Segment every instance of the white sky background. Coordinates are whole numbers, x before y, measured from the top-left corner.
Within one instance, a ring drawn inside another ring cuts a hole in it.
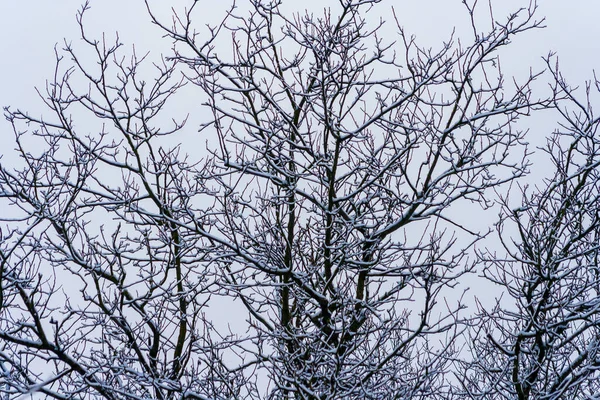
[[[9,106],[29,111],[34,115],[48,114],[33,88],[38,87],[43,93],[46,80],[52,78],[55,62],[54,46],[63,49],[65,37],[77,49],[84,49],[75,16],[83,0],[0,0],[0,107]],[[543,68],[541,57],[552,51],[558,54],[562,70],[569,83],[581,85],[591,77],[594,69],[600,70],[600,0],[540,0],[539,18],[546,17],[546,29],[527,32],[517,37],[514,43],[505,48],[501,61],[507,80],[512,73],[525,77],[532,65],[535,71]],[[163,38],[159,28],[151,24],[142,0],[91,0],[92,9],[87,12],[86,26],[91,37],[100,38],[103,31],[112,42],[117,31],[128,53],[134,43],[138,54],[150,51],[156,60],[161,52],[169,52],[170,40]],[[384,0],[378,7],[394,6],[397,16],[407,32],[416,34],[417,44],[439,47],[456,26],[458,34],[470,31],[465,10],[460,0]],[[230,1],[205,0],[201,15],[196,15],[196,23],[200,29],[207,22],[216,21]],[[0,152],[5,163],[12,158],[13,134],[8,123],[0,118]],[[335,6],[338,0],[284,0],[284,4],[297,10],[308,9],[319,15],[327,3]],[[529,0],[492,0],[495,17],[503,21],[507,12],[529,4]],[[543,139],[554,127],[552,122],[536,119],[529,139],[537,144],[543,143]],[[156,1],[166,22],[170,20],[170,6],[181,11],[189,1],[184,0]],[[201,100],[188,96],[192,91],[175,98],[176,106],[189,110],[199,107]],[[480,0],[481,15],[487,18],[487,0]],[[395,33],[394,23],[389,12],[389,32]],[[197,126],[188,125],[191,134],[195,134]],[[203,145],[206,138],[199,138],[199,144]],[[241,6],[248,0],[238,0]],[[600,113],[600,100],[596,106]],[[532,169],[535,178],[536,169],[535,165]],[[492,220],[496,215],[488,215]]]
[[[52,78],[55,61],[54,48],[63,49],[65,37],[75,48],[88,50],[81,40],[75,17],[84,0],[0,0],[0,107],[9,106],[29,111],[32,115],[49,114],[37,96],[34,86],[44,91],[46,80]],[[528,32],[518,36],[514,42],[503,50],[501,61],[507,79],[513,74],[525,78],[531,65],[536,70],[543,68],[542,57],[551,51],[557,53],[562,71],[572,85],[581,85],[592,76],[594,68],[600,68],[600,0],[540,0],[538,18],[545,17],[547,28]],[[138,55],[150,51],[154,60],[158,59],[160,53],[170,51],[170,41],[162,36],[160,29],[151,23],[142,0],[90,0],[91,10],[87,12],[86,22],[87,32],[91,37],[100,39],[105,31],[110,42],[118,32],[126,54],[131,51],[131,45],[135,44]],[[459,35],[470,33],[466,12],[461,0],[384,0],[378,7],[388,8],[393,6],[401,23],[409,33],[415,34],[418,44],[437,48],[448,38],[455,27]],[[201,30],[207,22],[217,21],[231,0],[200,0],[201,13],[195,13],[196,26]],[[202,100],[196,95],[201,91],[196,89],[178,95],[175,105],[180,112],[179,119],[189,112],[195,115]],[[284,0],[283,4],[296,10],[307,9],[321,15],[324,6],[331,5],[335,8],[338,0]],[[508,11],[528,6],[530,0],[491,0],[495,18],[503,21]],[[170,21],[170,8],[181,10],[192,2],[187,0],[152,0],[158,13],[166,23]],[[12,155],[12,134],[10,126],[0,118],[0,154],[6,163]],[[550,121],[541,124],[536,120],[525,122],[534,126],[530,139],[536,145],[543,144],[543,139],[554,126]],[[488,22],[488,0],[479,0],[482,29]],[[391,35],[397,33],[390,12],[383,14],[390,17],[386,28]],[[238,4],[243,7],[249,0],[238,0]],[[190,133],[195,132],[194,126],[188,125]]]
[[[84,0],[0,0],[0,107],[9,106],[30,111],[33,115],[48,114],[37,95],[34,86],[44,91],[46,80],[52,78],[55,64],[54,46],[63,49],[65,37],[77,49],[86,47],[81,42],[75,16]],[[600,0],[540,0],[539,18],[545,16],[547,28],[526,33],[517,37],[515,42],[507,47],[501,61],[507,78],[513,73],[525,77],[531,65],[538,70],[543,68],[541,57],[552,51],[557,53],[562,70],[569,83],[581,85],[592,76],[594,68],[600,73]],[[160,29],[151,24],[142,0],[91,0],[92,9],[86,14],[90,37],[100,38],[103,30],[112,41],[117,30],[127,50],[134,44],[139,55],[151,50],[156,58],[162,52],[168,52],[171,42],[163,37]],[[459,0],[383,0],[383,7],[394,6],[397,16],[408,32],[416,35],[417,43],[437,47],[447,39],[455,26],[465,22],[466,11]],[[223,12],[229,2],[220,0],[204,0],[203,14],[195,17],[199,28]],[[0,155],[4,155],[2,162],[10,161],[13,145],[13,133],[9,124],[0,117]],[[506,12],[529,4],[529,0],[492,0],[495,17],[503,20]],[[284,4],[293,4],[295,9],[306,8],[320,15],[325,3],[336,4],[335,0],[284,0]],[[542,139],[553,127],[551,121],[533,126],[530,139]],[[180,0],[154,0],[156,4],[168,4],[180,10],[190,1]],[[182,109],[198,106],[201,101],[184,95],[180,98]],[[164,21],[169,21],[169,7],[162,5]],[[484,16],[487,0],[480,0]],[[462,25],[457,28],[459,32],[470,27]],[[195,126],[188,126],[192,133],[197,131]],[[390,12],[389,26],[393,28]],[[596,108],[600,114],[600,100]],[[248,0],[238,0],[240,5]]]
[[[43,89],[47,79],[52,77],[55,60],[53,47],[63,48],[65,37],[77,48],[83,48],[74,16],[84,0],[0,0],[0,107],[9,105],[39,113],[42,106],[33,87]],[[561,68],[570,82],[580,84],[591,77],[594,68],[600,67],[600,0],[540,0],[539,16],[545,16],[547,28],[526,33],[518,37],[514,43],[507,47],[501,60],[505,73],[526,74],[530,65],[542,68],[541,57],[551,51],[558,53]],[[91,0],[92,9],[88,12],[86,25],[91,36],[99,39],[104,31],[111,40],[117,30],[127,49],[135,43],[138,55],[150,50],[156,57],[162,51],[168,51],[170,44],[157,27],[151,24],[142,0]],[[460,0],[389,0],[382,3],[383,7],[394,6],[397,16],[408,32],[415,33],[418,43],[436,47],[447,38],[456,25],[458,33],[469,28],[464,25],[466,14]],[[202,14],[196,16],[196,22],[199,28],[222,12],[230,1],[214,1],[201,2]],[[491,0],[496,18],[502,20],[507,11],[528,5],[529,0]],[[293,4],[295,9],[306,8],[320,15],[325,4],[337,4],[332,0],[284,0],[284,5]],[[170,19],[168,14],[170,6],[181,11],[189,1],[184,0],[152,1],[160,6],[166,21]],[[8,125],[0,121],[0,142],[5,143]],[[487,13],[487,0],[479,0],[483,17]],[[393,22],[390,17],[388,26],[393,29]],[[242,6],[248,0],[238,0]],[[0,153],[6,154],[6,147]]]
[[[54,48],[63,49],[65,37],[76,49],[87,49],[81,40],[75,17],[84,0],[0,0],[0,105],[29,111],[33,116],[50,115],[37,96],[34,86],[43,92],[47,80],[53,77],[55,61]],[[512,74],[525,78],[531,66],[536,70],[543,68],[542,57],[551,51],[557,53],[562,71],[572,85],[581,85],[591,77],[595,68],[600,69],[600,0],[539,0],[538,18],[545,17],[547,28],[528,32],[516,37],[515,41],[503,50],[501,61],[508,82]],[[91,0],[85,21],[87,32],[91,37],[100,39],[105,31],[109,41],[114,41],[116,31],[125,46],[123,54],[129,54],[134,43],[138,54],[150,51],[153,59],[158,59],[161,52],[169,53],[171,42],[162,36],[162,31],[151,23],[142,0]],[[414,33],[418,44],[437,48],[448,39],[454,27],[459,35],[471,32],[462,0],[385,0],[377,7],[384,9],[393,6],[399,20],[408,33]],[[200,30],[208,22],[217,22],[230,1],[205,0],[200,3],[201,12],[195,14],[196,25]],[[189,112],[196,113],[202,100],[198,98],[199,89],[192,88],[174,99],[179,119]],[[338,0],[283,0],[284,6],[293,10],[307,9],[319,15],[328,4],[336,7]],[[0,154],[6,164],[13,156],[13,133],[8,123],[0,118]],[[529,139],[533,144],[541,144],[550,130],[554,129],[554,124],[543,117],[525,123],[532,128]],[[491,0],[495,19],[504,20],[507,13],[529,5],[529,0]],[[166,23],[170,21],[171,6],[176,10],[181,10],[192,2],[187,0],[152,0],[158,13]],[[488,0],[479,0],[482,29],[488,23]],[[385,31],[394,34],[396,30],[390,11],[383,15],[390,17]],[[197,128],[192,123],[186,128],[190,134],[195,135]],[[532,178],[544,169],[534,165]],[[207,137],[198,137],[199,145],[203,145]],[[238,4],[243,7],[249,0],[238,0]],[[385,36],[386,42],[395,39]],[[600,111],[600,100],[596,108]]]
[[[54,64],[54,45],[63,46],[63,38],[67,38],[76,46],[80,41],[75,15],[84,0],[0,0],[0,106],[11,105],[26,109],[38,109],[39,105],[33,86],[43,88],[46,80],[52,76]],[[533,64],[540,64],[540,57],[553,50],[559,55],[561,67],[571,82],[581,82],[590,77],[594,68],[600,67],[600,0],[540,0],[539,16],[546,16],[547,28],[523,35],[507,48],[509,53],[502,60],[506,67],[518,66],[524,69]],[[151,24],[141,0],[92,0],[87,22],[93,36],[100,37],[100,32],[105,31],[111,38],[117,30],[124,44],[128,46],[135,43],[139,52],[169,50],[168,40],[162,39],[159,29]],[[383,6],[394,5],[397,15],[408,31],[416,34],[418,42],[434,46],[447,38],[453,27],[464,20],[465,13],[460,0],[391,0],[383,2]],[[509,10],[528,5],[528,0],[492,0],[495,15],[498,19]],[[285,0],[284,4],[288,3],[320,13],[325,3],[337,3],[332,1],[314,0]],[[229,1],[205,1],[206,21],[211,20],[210,15],[218,15]],[[176,9],[181,9],[190,2],[183,0],[171,0],[163,3],[171,5]],[[6,125],[0,124],[1,139],[6,133]],[[479,0],[484,11],[487,1]],[[198,25],[206,23],[196,17]],[[168,12],[168,7],[162,6],[163,10]],[[242,4],[247,0],[240,0],[238,4]]]

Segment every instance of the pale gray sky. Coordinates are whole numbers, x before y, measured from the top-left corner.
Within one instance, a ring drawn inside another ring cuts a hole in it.
[[[80,33],[75,17],[82,4],[82,0],[64,0],[54,2],[38,0],[26,0],[20,1],[2,0],[0,4],[0,106],[18,107],[37,116],[45,110],[33,87],[44,89],[45,82],[52,77],[55,62],[54,47],[64,48],[64,37],[77,49],[86,49],[79,37]],[[546,17],[547,29],[531,31],[517,37],[514,43],[504,49],[501,60],[506,78],[514,74],[524,77],[532,65],[536,71],[543,67],[541,57],[552,50],[558,54],[562,71],[572,84],[581,84],[592,77],[593,70],[600,67],[600,25],[597,20],[600,10],[600,2],[596,0],[540,0],[538,18]],[[85,23],[90,37],[101,38],[104,31],[110,41],[117,31],[128,52],[135,43],[138,54],[151,51],[156,60],[161,52],[169,52],[170,41],[162,37],[162,31],[151,23],[142,0],[90,0],[91,10],[87,13]],[[462,0],[386,0],[377,6],[389,9],[393,6],[397,17],[408,32],[415,34],[418,43],[438,48],[455,28],[459,36],[470,31]],[[207,2],[195,23],[201,29],[206,22],[215,21],[231,1]],[[337,4],[337,0],[310,0],[300,1],[284,0],[284,6],[293,10],[308,9],[319,15],[325,6]],[[529,0],[490,0],[495,18],[503,21],[507,12],[529,5]],[[13,141],[10,126],[0,119],[0,154],[4,154],[5,164],[12,155]],[[541,121],[537,119],[524,121],[535,127],[530,138],[535,144],[541,144],[549,131],[555,127],[552,121]],[[172,0],[168,2],[153,0],[157,11],[167,22],[170,18],[170,7],[181,11],[191,1],[185,0]],[[202,100],[197,97],[197,92],[190,91],[177,97],[180,113],[184,114],[194,107],[194,114]],[[480,0],[482,28],[488,23],[488,1]],[[390,12],[379,12],[389,18],[389,27],[392,34],[396,31]],[[243,7],[249,0],[238,0],[239,7]],[[193,134],[195,130],[191,123],[188,130]]]
[[[26,110],[36,116],[45,111],[33,87],[44,89],[45,82],[52,77],[55,62],[54,47],[63,48],[65,37],[77,49],[86,49],[79,37],[80,33],[75,17],[82,4],[82,0],[65,0],[59,1],[25,0],[21,1],[1,0],[0,5],[0,28],[2,36],[0,43],[0,105]],[[600,10],[600,3],[596,0],[540,0],[539,18],[546,16],[547,29],[528,32],[516,38],[515,42],[505,49],[501,60],[506,77],[516,74],[524,77],[532,65],[537,71],[543,67],[541,57],[552,50],[559,55],[561,68],[571,84],[581,84],[592,77],[593,70],[600,67],[600,25],[597,20]],[[163,38],[160,29],[150,23],[143,0],[90,0],[91,8],[86,17],[86,26],[91,37],[100,38],[105,31],[109,40],[113,40],[116,30],[128,50],[135,43],[138,54],[151,51],[156,59],[162,51],[169,52],[170,42]],[[468,33],[470,29],[461,0],[386,0],[378,7],[393,8],[400,22],[408,32],[415,34],[418,43],[438,48],[456,27],[457,35]],[[196,23],[200,29],[209,21],[216,21],[230,1],[207,2],[201,14],[196,16]],[[308,9],[319,15],[327,4],[335,6],[338,0],[306,0],[301,2],[284,0],[284,6],[293,10]],[[529,0],[491,0],[494,16],[503,21],[508,11],[529,5]],[[13,135],[9,125],[0,119],[0,154],[4,154],[5,163],[13,156]],[[525,124],[535,126],[528,139],[535,144],[541,144],[549,131],[555,127],[552,121],[529,120]],[[175,100],[180,107],[177,111],[184,114],[191,109],[193,115],[202,101],[197,96],[197,92],[183,93]],[[170,7],[180,11],[191,1],[185,0],[172,0],[168,2],[153,0],[157,7],[157,11],[167,22],[170,18]],[[482,28],[488,23],[487,1],[480,0]],[[391,34],[396,32],[390,13],[379,13],[388,16]],[[539,177],[544,168],[534,167],[532,178]],[[193,123],[188,126],[188,131],[193,135],[196,131]],[[239,0],[238,4],[243,7],[249,0]],[[486,226],[493,221],[480,221]]]
[[[43,110],[41,102],[37,97],[34,87],[43,88],[47,79],[52,77],[55,62],[54,47],[64,47],[64,38],[81,48],[79,28],[75,19],[76,11],[81,8],[82,0],[0,0],[0,106],[10,106],[39,113]],[[546,16],[547,29],[523,34],[509,47],[502,60],[506,73],[527,73],[529,67],[542,68],[541,57],[551,51],[558,53],[562,70],[569,81],[577,85],[591,78],[594,69],[600,70],[600,24],[597,19],[600,14],[600,0],[540,0],[539,18]],[[92,37],[101,37],[101,32],[106,31],[109,38],[113,38],[115,31],[119,31],[121,41],[128,47],[135,43],[139,53],[168,51],[170,42],[162,38],[160,30],[151,24],[142,0],[91,0],[92,7],[87,16],[87,26]],[[382,6],[393,6],[400,21],[408,31],[415,34],[418,42],[434,46],[447,39],[452,29],[456,27],[459,33],[467,28],[461,0],[383,0]],[[495,16],[500,19],[507,12],[529,4],[529,0],[491,0]],[[1,118],[0,123],[0,154],[5,154],[12,149],[12,132],[9,125]],[[334,0],[283,0],[287,4],[293,4],[296,9],[301,5],[319,14],[325,4]],[[206,21],[198,21],[199,26],[215,18],[229,1],[205,1]],[[190,1],[171,0],[166,3],[178,10]],[[163,15],[167,20],[169,8],[163,5]],[[238,0],[242,4],[248,0]]]
[[[2,0],[0,7],[0,106],[12,105],[30,109],[39,104],[35,100],[34,86],[42,87],[53,71],[55,43],[61,48],[65,37],[71,40],[75,46],[78,42],[78,29],[75,19],[76,10],[82,5],[82,0],[47,1],[43,0]],[[539,16],[546,16],[548,29],[523,35],[515,44],[510,46],[510,57],[504,57],[503,64],[523,67],[540,62],[539,57],[551,50],[559,54],[562,69],[572,81],[581,81],[592,75],[592,70],[600,65],[600,26],[598,19],[600,4],[597,0],[541,0]],[[128,45],[136,43],[139,51],[168,49],[168,43],[161,38],[160,31],[150,23],[141,0],[92,0],[87,22],[91,33],[98,37],[103,30],[111,35],[118,30],[123,42]],[[435,44],[446,38],[456,24],[460,33],[464,15],[460,0],[398,0],[383,2],[384,6],[393,5],[401,21],[410,32],[414,32],[421,43]],[[529,4],[528,0],[492,0],[495,16],[500,17],[509,9],[514,9]],[[319,13],[326,2],[322,0],[308,0],[297,2],[289,0],[297,9],[300,5]],[[206,2],[206,19],[223,9],[228,1]],[[183,0],[168,1],[169,6],[180,9],[190,2]],[[166,13],[169,7],[161,6]]]
[[[83,0],[63,0],[59,2],[36,0],[11,1],[1,0],[0,5],[0,99],[0,106],[17,107],[36,115],[45,111],[33,87],[44,89],[45,82],[52,77],[55,62],[54,47],[63,48],[65,37],[77,49],[86,49],[79,37],[80,33],[75,17],[82,4]],[[531,31],[519,36],[502,54],[502,66],[507,78],[513,74],[525,76],[532,65],[537,71],[543,67],[541,57],[552,50],[558,54],[562,71],[572,84],[581,84],[592,77],[593,70],[600,67],[600,25],[597,20],[600,10],[600,2],[596,0],[540,0],[538,18],[546,17],[547,29]],[[138,54],[151,51],[156,59],[161,51],[169,52],[170,41],[162,37],[160,29],[152,25],[142,0],[90,0],[91,10],[87,13],[85,22],[90,37],[101,38],[104,31],[112,41],[117,30],[128,52],[135,43]],[[415,34],[418,43],[438,48],[456,27],[458,36],[471,30],[461,0],[384,0],[377,6],[389,9],[393,6],[397,17],[408,32]],[[196,23],[200,29],[209,21],[215,21],[231,1],[207,2],[197,17]],[[529,5],[529,0],[490,0],[495,18],[503,20],[508,12]],[[337,0],[306,0],[301,2],[284,0],[284,6],[293,10],[308,9],[319,15],[325,6],[337,4]],[[528,140],[541,145],[549,130],[554,128],[553,122],[536,119],[525,121],[526,127],[533,123],[534,129]],[[13,140],[10,126],[0,119],[0,155],[4,154],[5,163],[12,157]],[[193,109],[193,115],[202,101],[197,97],[198,91],[189,91],[177,97],[179,117]],[[170,18],[170,7],[181,11],[191,1],[185,0],[171,0],[167,2],[153,0],[157,11],[167,22]],[[488,1],[480,0],[482,28],[488,23]],[[392,34],[396,31],[390,12],[379,12],[389,18],[389,27]],[[192,135],[196,130],[193,123],[187,126]],[[243,7],[249,0],[238,0],[239,7]]]

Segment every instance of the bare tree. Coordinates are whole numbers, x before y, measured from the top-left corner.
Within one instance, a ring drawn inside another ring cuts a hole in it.
[[[502,76],[497,53],[513,36],[540,26],[533,4],[484,31],[476,24],[474,6],[465,5],[474,32],[470,41],[449,39],[437,49],[420,48],[394,15],[394,39],[383,38],[384,22],[367,16],[391,7],[377,0],[344,1],[322,14],[284,14],[279,3],[252,1],[248,11],[233,8],[206,36],[195,33],[191,18],[201,13],[197,1],[167,24],[148,10],[152,19],[174,43],[174,52],[157,65],[152,81],[143,74],[144,58],[133,53],[127,62],[121,44],[90,38],[84,28],[85,5],[78,17],[83,39],[97,57],[92,62],[68,45],[58,55],[55,76],[41,96],[52,116],[38,118],[19,110],[5,110],[14,130],[21,167],[0,166],[0,193],[7,204],[2,219],[0,311],[0,390],[10,399],[36,391],[50,398],[181,399],[431,399],[452,397],[455,362],[464,328],[463,304],[443,301],[472,267],[467,258],[473,243],[484,236],[468,225],[469,218],[454,211],[459,204],[487,209],[494,190],[526,174],[527,164],[523,133],[516,124],[521,117],[555,104],[532,96],[534,74],[507,84]],[[171,100],[187,86],[196,88],[209,115],[198,136],[208,142],[205,151],[182,137],[195,129],[181,121],[168,125]],[[242,328],[230,329],[218,319],[236,321]],[[231,316],[215,307],[230,307],[238,313]],[[232,48],[218,47],[225,37]]]
[[[503,287],[506,297],[493,309],[482,309],[480,314],[481,330],[472,330],[474,361],[465,371],[463,382],[470,398],[551,399],[584,399],[597,398],[600,388],[598,373],[600,369],[600,276],[598,268],[600,256],[600,141],[598,134],[600,119],[592,112],[591,97],[600,90],[599,80],[586,84],[586,97],[582,103],[576,96],[577,89],[569,86],[556,68],[550,68],[555,77],[554,96],[569,100],[567,107],[562,101],[556,104],[564,123],[548,138],[544,151],[554,167],[554,173],[537,187],[521,186],[522,204],[515,208],[508,199],[504,199],[502,220],[496,228],[508,257],[502,257],[490,250],[482,255],[487,279]],[[516,235],[505,234],[515,229]]]

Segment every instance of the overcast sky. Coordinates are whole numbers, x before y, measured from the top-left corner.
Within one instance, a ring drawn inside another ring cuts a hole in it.
[[[78,27],[75,16],[82,4],[82,0],[0,0],[0,105],[17,107],[37,114],[42,110],[41,103],[36,97],[34,87],[43,88],[46,80],[52,77],[55,62],[54,46],[63,47],[65,38],[76,46],[80,43]],[[600,0],[542,0],[538,16],[546,18],[547,28],[522,35],[510,48],[502,63],[512,71],[527,70],[531,64],[541,69],[541,57],[551,51],[556,52],[560,59],[561,68],[571,83],[582,83],[591,77],[594,69],[600,69],[600,24],[597,19],[600,14]],[[106,31],[111,37],[118,30],[122,42],[127,45],[136,44],[139,52],[151,51],[157,53],[169,49],[169,42],[161,38],[160,30],[152,25],[141,0],[91,0],[92,7],[86,19],[92,37],[100,37],[102,31]],[[465,14],[460,0],[384,0],[383,5],[394,5],[398,18],[408,31],[415,34],[418,42],[434,46],[447,39],[453,28],[458,25],[458,30],[464,29]],[[498,19],[509,10],[530,3],[522,0],[492,0],[495,15]],[[321,11],[326,0],[283,0],[287,4],[301,5],[317,13]],[[206,20],[219,13],[226,2],[207,1]],[[0,123],[0,143],[12,143],[12,131],[3,119]],[[182,7],[189,2],[182,0],[169,0],[166,4],[174,4],[174,8]],[[0,154],[10,151],[12,145],[1,145]],[[162,13],[168,19],[167,8]],[[207,22],[198,20],[198,25]]]
[[[83,0],[48,1],[44,0],[2,0],[0,4],[0,106],[13,105],[25,108],[33,106],[34,86],[42,86],[52,73],[54,61],[54,45],[62,46],[64,37],[72,40],[75,45],[78,41],[78,28],[74,18]],[[504,63],[516,63],[523,66],[538,62],[541,55],[553,50],[559,54],[562,68],[570,79],[582,81],[600,65],[600,24],[597,19],[600,14],[600,2],[596,0],[541,0],[539,16],[546,16],[547,28],[521,37],[511,48],[510,59],[504,58]],[[158,51],[168,45],[160,36],[158,29],[150,24],[141,0],[91,0],[92,9],[88,16],[88,25],[95,36],[102,31],[112,34],[118,30],[125,44],[137,43],[138,49]],[[422,41],[433,44],[447,38],[452,27],[464,21],[464,11],[459,0],[391,0],[383,3],[394,6],[401,22]],[[514,9],[529,3],[522,0],[491,0],[497,18],[508,9]],[[301,2],[291,2],[318,12],[323,9],[323,0],[306,0]],[[218,11],[228,2],[220,1],[206,1],[207,15]],[[166,2],[178,9],[189,3],[183,0]]]
[[[44,89],[45,81],[52,77],[55,62],[54,47],[64,48],[64,37],[77,49],[84,49],[75,16],[82,5],[82,0],[63,0],[54,2],[38,0],[1,0],[0,5],[0,28],[2,34],[0,44],[0,105],[26,110],[37,116],[45,110],[33,87]],[[541,0],[538,18],[545,17],[547,28],[526,33],[517,37],[501,56],[504,74],[527,74],[531,65],[537,70],[543,67],[541,57],[551,51],[558,53],[562,72],[571,84],[581,84],[592,77],[593,70],[600,68],[600,24],[597,17],[600,13],[600,0]],[[91,8],[86,17],[85,24],[91,37],[100,38],[104,31],[110,40],[117,32],[128,50],[135,43],[138,54],[149,51],[156,57],[171,47],[169,41],[163,38],[159,28],[151,24],[142,0],[90,0]],[[392,14],[386,11],[393,6],[396,15],[407,31],[415,35],[418,43],[438,47],[455,28],[459,35],[469,31],[462,0],[385,0],[379,5],[385,12],[380,12],[384,17]],[[11,126],[0,119],[0,154],[5,164],[14,156]],[[530,4],[528,0],[490,0],[495,18],[503,21],[508,12]],[[199,28],[223,12],[229,1],[206,1],[210,6],[202,8],[195,21]],[[306,0],[301,2],[284,0],[284,7],[298,9],[305,7],[319,15],[327,4],[337,5],[338,0]],[[529,137],[535,146],[542,144],[548,132],[556,127],[554,122],[534,120],[534,131]],[[157,13],[168,22],[170,18],[170,6],[179,11],[191,3],[187,0],[171,0],[167,2],[155,0]],[[201,100],[183,96],[177,97],[182,107],[197,107]],[[486,1],[480,0],[481,14],[484,19],[489,14]],[[392,35],[395,33],[393,22],[389,21]],[[249,0],[239,0],[238,5],[243,6]]]
[[[54,47],[63,48],[65,37],[76,48],[84,48],[79,38],[80,33],[75,17],[82,4],[82,0],[63,0],[54,2],[38,0],[1,0],[0,5],[0,28],[3,37],[0,43],[0,105],[23,109],[37,116],[44,110],[34,90],[36,86],[43,90],[46,80],[52,77],[55,62]],[[571,84],[581,84],[592,77],[593,70],[600,68],[600,24],[597,17],[600,13],[600,0],[541,0],[538,18],[545,17],[547,28],[520,35],[503,53],[502,63],[505,74],[527,74],[531,65],[538,70],[542,68],[541,57],[551,51],[558,53],[562,70]],[[151,24],[142,0],[91,0],[91,9],[87,15],[85,24],[91,37],[100,38],[103,32],[113,39],[116,31],[128,49],[134,43],[138,54],[151,50],[157,58],[161,51],[169,51],[170,44],[157,27]],[[458,34],[468,31],[466,14],[461,0],[384,0],[379,6],[386,8],[394,7],[396,15],[408,32],[415,34],[418,43],[438,47],[456,27]],[[503,20],[508,11],[529,5],[529,0],[491,0],[494,17]],[[199,28],[223,12],[228,1],[206,1],[210,8],[202,8],[196,22]],[[0,120],[0,141],[6,145],[0,146],[0,154],[4,154],[4,164],[16,155],[12,151],[12,132],[6,121]],[[318,15],[327,4],[337,4],[338,0],[306,0],[301,2],[284,0],[284,6],[298,9],[305,7]],[[158,14],[168,21],[170,17],[170,6],[180,11],[190,0],[172,0],[165,2],[155,0]],[[536,120],[532,139],[541,141],[554,126],[549,120],[545,126]],[[193,103],[195,108],[200,101],[178,96],[183,108]],[[486,1],[480,0],[482,16],[489,14]],[[242,6],[249,0],[239,0],[238,4]]]
[[[0,29],[2,34],[0,42],[0,105],[26,110],[37,116],[45,110],[33,87],[44,89],[45,81],[52,77],[55,62],[54,47],[63,48],[65,38],[77,49],[84,49],[75,16],[82,5],[82,0],[43,1],[39,0],[0,0]],[[571,84],[581,84],[592,77],[593,70],[600,68],[600,24],[597,17],[600,13],[600,0],[541,0],[537,18],[545,17],[547,28],[528,32],[517,37],[515,41],[505,49],[501,59],[504,73],[526,75],[532,65],[536,71],[543,67],[541,57],[551,51],[558,53],[562,72]],[[152,25],[142,0],[90,0],[91,8],[86,17],[85,25],[91,37],[100,38],[104,31],[110,40],[118,30],[120,39],[128,49],[135,43],[138,54],[149,51],[157,58],[161,52],[169,50],[170,44],[158,27]],[[379,5],[380,15],[392,17],[389,8],[394,7],[395,13],[407,32],[414,34],[421,45],[437,47],[450,36],[454,28],[458,34],[469,33],[465,10],[461,0],[384,0]],[[198,28],[222,14],[229,1],[204,1],[207,5],[195,16]],[[307,0],[301,1],[283,0],[284,8],[299,10],[305,7],[316,14],[321,14],[325,6],[338,4],[338,0]],[[529,5],[529,0],[490,0],[495,19],[504,20],[508,12]],[[16,155],[12,151],[12,132],[5,120],[0,120],[0,151],[4,164]],[[167,22],[170,18],[170,6],[179,11],[190,4],[189,0],[154,1],[157,14]],[[556,126],[551,122],[534,120],[535,131],[529,137],[536,145],[541,144],[548,132]],[[199,105],[200,100],[183,96],[178,97],[182,108]],[[483,27],[487,23],[488,7],[487,0],[479,0]],[[390,17],[389,27],[392,37],[396,30]],[[243,7],[249,0],[239,0],[238,4]]]

